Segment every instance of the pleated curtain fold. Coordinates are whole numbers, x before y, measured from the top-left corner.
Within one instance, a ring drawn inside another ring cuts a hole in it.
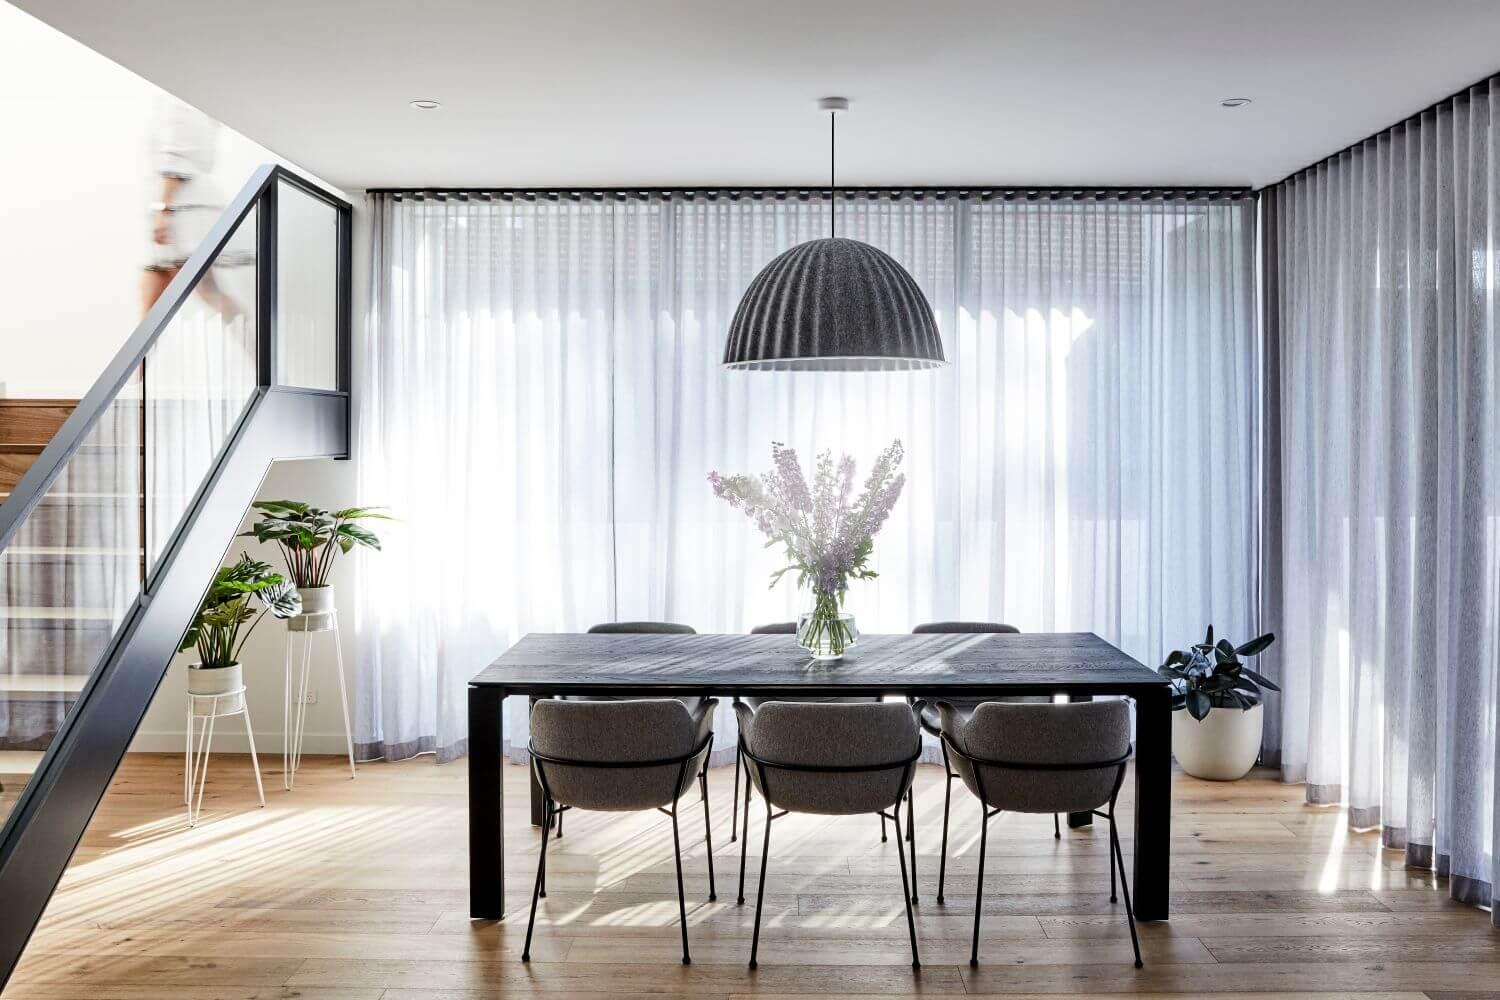
[[[1267,560],[1278,562],[1265,581],[1266,618],[1284,636],[1269,663],[1284,683],[1281,724],[1269,742],[1290,781],[1306,781],[1309,802],[1348,803],[1351,826],[1381,828],[1386,845],[1405,849],[1409,862],[1449,876],[1454,897],[1488,906],[1496,900],[1497,662],[1500,650],[1500,353],[1495,297],[1500,280],[1500,137],[1495,116],[1500,85],[1491,80],[1264,192],[1269,397],[1277,408],[1269,417]]]

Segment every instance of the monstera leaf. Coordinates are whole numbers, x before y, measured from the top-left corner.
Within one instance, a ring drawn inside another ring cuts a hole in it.
[[[279,618],[289,618],[301,613],[301,597],[291,581],[274,572],[269,564],[253,559],[243,552],[239,560],[218,570],[179,645],[179,652],[196,649],[204,668],[225,667],[237,661],[238,654],[259,620],[268,612]]]
[[[353,507],[331,512],[297,500],[257,501],[253,508],[264,514],[240,537],[253,537],[262,543],[275,543],[281,548],[294,584],[299,587],[326,587],[335,555],[348,552],[358,546],[379,550],[381,546],[378,537],[372,531],[354,522],[365,520],[392,520],[391,516],[380,507]]]

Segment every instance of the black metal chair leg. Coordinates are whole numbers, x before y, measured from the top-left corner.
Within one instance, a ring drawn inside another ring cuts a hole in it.
[[[946,743],[942,743],[945,776],[945,789],[942,834],[940,853],[940,872],[936,900],[939,905],[945,905],[944,891],[950,806],[951,797],[952,775],[949,769],[946,747]]]
[[[766,878],[767,863],[769,851],[769,837],[772,820],[771,808],[768,800],[767,808],[760,877],[758,889],[752,941],[752,951],[748,967],[753,970],[757,968],[758,942]]]
[[[742,759],[736,750],[734,765],[734,787],[732,798],[731,843],[738,839],[739,815],[739,800],[740,774]]]
[[[1110,903],[1117,903],[1116,886],[1116,859],[1111,842],[1110,855]]]
[[[740,841],[741,845],[741,853],[739,873],[739,884],[737,898],[737,905],[744,905],[744,889],[748,840],[749,809],[748,804],[744,811]],[[747,783],[748,781],[748,762],[747,765]]]
[[[1053,813],[1054,823],[1054,838],[1060,840],[1060,823],[1058,813]]]
[[[884,813],[880,814],[881,826],[881,842],[884,843],[888,840],[886,829],[886,817]]]
[[[970,963],[971,967],[978,965],[978,946],[982,909],[984,867],[987,844],[988,808],[981,799],[981,839],[975,897],[974,921]]]
[[[1122,851],[1112,810],[1109,816],[1111,840],[1115,858],[1117,859],[1120,871],[1120,890],[1123,895],[1135,957],[1135,965],[1137,969],[1143,968],[1128,883],[1125,873],[1125,865]]]
[[[677,882],[677,891],[679,899],[680,928],[683,948],[682,964],[691,964],[686,923],[685,896],[682,867],[678,822],[678,802],[674,800],[671,813]]]
[[[910,842],[914,841],[914,789],[908,789],[907,796],[907,826],[906,839]]]
[[[912,951],[912,969],[919,969],[920,965],[912,906],[916,899],[914,857],[911,884],[908,880],[905,858],[902,852],[898,850],[903,887],[903,893],[911,947]],[[899,831],[899,801],[893,808],[895,819]]]
[[[917,849],[914,836],[910,836],[908,840],[908,848],[910,852],[911,883],[909,899],[912,904],[917,904],[919,900],[917,885]],[[912,805],[909,800],[908,805],[908,821],[910,821]]]
[[[545,815],[547,816],[546,826],[551,827],[560,826],[561,808],[552,804],[550,798],[544,801],[544,809],[549,810]],[[543,849],[539,874],[540,881],[539,894],[541,898],[547,898],[545,859],[545,853],[546,839],[544,834]]]
[[[564,810],[558,809],[556,817],[556,823],[557,827],[556,834],[557,839],[561,839],[563,836],[563,816]]]
[[[533,893],[527,930],[521,958],[523,962],[530,962],[530,949],[539,897],[544,895],[543,884],[545,868],[547,843],[552,823],[551,806],[550,800],[545,800],[544,805],[545,813],[542,827],[543,831],[541,848],[539,856],[538,870]]]
[[[716,891],[711,830],[710,808],[706,776],[707,768],[705,763],[704,770],[700,772],[700,780],[701,794],[704,812],[706,853],[709,882],[709,901],[716,901]]]

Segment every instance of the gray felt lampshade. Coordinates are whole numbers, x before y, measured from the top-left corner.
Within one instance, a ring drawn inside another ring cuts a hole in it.
[[[885,371],[930,369],[946,364],[938,331],[929,305],[913,277],[889,255],[863,242],[842,238],[825,238],[802,243],[777,256],[750,282],[731,323],[722,366],[732,369],[790,371]]]

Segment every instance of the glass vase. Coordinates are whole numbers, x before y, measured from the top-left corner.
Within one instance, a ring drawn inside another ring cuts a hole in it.
[[[841,659],[847,650],[855,644],[858,638],[854,615],[840,612],[836,602],[830,598],[819,598],[812,611],[803,613],[798,617],[797,640],[813,659],[821,661],[833,661]]]

